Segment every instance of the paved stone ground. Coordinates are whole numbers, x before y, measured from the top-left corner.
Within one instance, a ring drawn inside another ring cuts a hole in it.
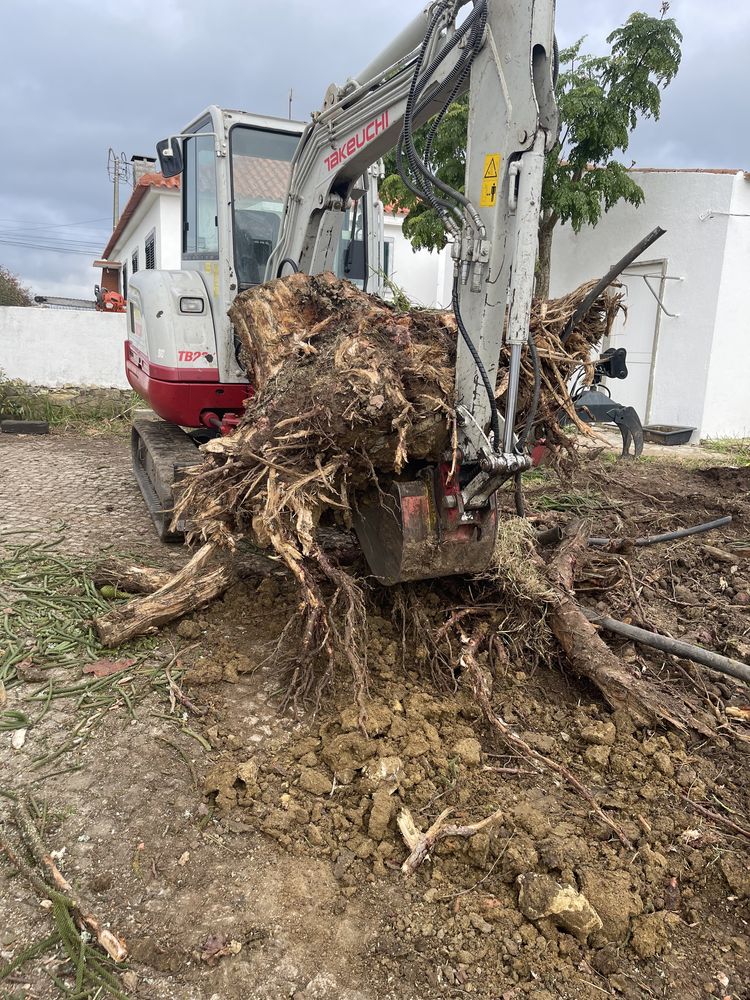
[[[103,558],[109,552],[119,557],[131,554],[135,561],[176,570],[186,562],[189,553],[182,545],[160,543],[132,474],[129,435],[64,431],[45,436],[0,434],[0,549],[4,541],[47,540],[61,534],[60,550],[75,556]],[[243,677],[233,694],[229,711],[237,715],[237,723],[250,741],[257,744],[271,735],[273,725],[287,724],[278,717],[273,695],[278,688],[278,674],[270,661],[250,678]],[[241,652],[246,652],[244,633],[255,631],[230,620],[220,601],[214,610],[209,610],[199,637],[201,646],[209,653],[213,642],[231,632]]]
[[[131,470],[129,437],[122,434],[89,434],[78,432],[56,432],[46,436],[0,434],[0,536],[9,532],[40,532],[47,536],[61,526],[62,548],[68,552],[88,556],[101,555],[110,550],[120,553],[131,553],[151,564],[180,565],[185,559],[180,545],[166,546],[159,542]]]

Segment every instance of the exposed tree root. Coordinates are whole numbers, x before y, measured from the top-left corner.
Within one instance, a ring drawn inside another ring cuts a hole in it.
[[[475,656],[475,651],[481,639],[476,638],[471,640],[464,636],[465,648],[461,657],[461,663],[467,672],[473,687],[475,697],[486,720],[508,746],[527,758],[535,761],[558,775],[575,790],[589,805],[598,818],[614,832],[624,847],[633,851],[633,845],[619,825],[606,815],[596,801],[593,795],[573,774],[568,768],[535,750],[512,730],[494,711],[491,704],[489,687]]]
[[[151,633],[159,626],[203,606],[222,594],[238,577],[235,569],[225,562],[210,568],[210,561],[215,558],[216,546],[212,543],[206,543],[192,558],[181,571],[174,575],[168,582],[155,592],[132,600],[122,608],[116,608],[95,620],[95,628],[103,644],[110,647],[116,646],[133,637]]]
[[[679,697],[640,674],[635,666],[626,663],[606,645],[572,594],[576,564],[586,552],[589,531],[587,522],[573,521],[565,530],[563,542],[546,569],[557,591],[556,600],[550,604],[547,613],[549,625],[575,673],[593,682],[613,709],[625,709],[638,725],[653,725],[657,722],[665,723],[683,732],[691,728],[705,735],[715,735],[715,724],[697,705]]]
[[[109,560],[96,567],[92,574],[92,579],[97,586],[113,586],[127,594],[145,594],[152,593],[169,583],[173,576],[172,572],[145,567],[119,560]]]
[[[299,609],[283,632],[273,658],[290,673],[288,700],[298,704],[314,695],[339,663],[348,664],[360,702],[366,689],[367,617],[362,584],[325,545],[323,531],[350,526],[357,498],[382,477],[419,474],[421,468],[441,463],[456,445],[453,405],[457,340],[454,316],[420,309],[398,315],[388,304],[331,275],[295,274],[248,290],[235,299],[230,314],[243,346],[239,354],[256,391],[237,430],[202,446],[207,461],[187,472],[177,502],[177,516],[184,517],[207,543],[181,572],[154,592],[108,613],[95,623],[103,642],[114,645],[206,604],[242,575],[241,540],[249,538],[274,556],[265,562],[292,575],[300,593]],[[626,663],[605,644],[574,597],[576,567],[586,556],[589,525],[573,524],[547,564],[542,557],[529,522],[510,519],[500,526],[493,570],[482,580],[464,581],[462,594],[454,581],[432,585],[439,606],[421,600],[429,591],[407,585],[395,594],[395,603],[416,634],[439,631],[441,613],[450,620],[425,657],[434,678],[455,680],[455,625],[460,621],[469,635],[484,627],[489,647],[531,663],[550,660],[560,648],[574,673],[594,683],[612,709],[626,709],[638,725],[664,724],[713,736],[716,722],[691,703]],[[604,294],[563,345],[559,337],[592,284],[560,300],[534,303],[530,327],[540,359],[541,393],[537,415],[545,424],[548,439],[575,450],[559,426],[560,410],[576,421],[567,381],[576,366],[590,364],[590,348],[607,334],[622,303],[617,293]],[[526,351],[518,414],[522,420],[532,404],[531,360]],[[507,390],[508,357],[505,351],[498,362],[497,398]],[[219,547],[232,559],[218,562]]]
[[[401,866],[402,872],[407,875],[413,874],[426,858],[437,842],[448,837],[470,838],[488,826],[502,819],[502,810],[498,810],[483,820],[467,825],[446,825],[446,820],[453,810],[445,809],[424,834],[418,830],[408,809],[403,807],[396,819],[403,838],[411,853]]]

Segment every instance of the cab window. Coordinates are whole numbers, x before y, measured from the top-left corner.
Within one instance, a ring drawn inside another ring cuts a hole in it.
[[[282,216],[291,170],[291,162],[299,141],[299,134],[272,131],[246,126],[236,125],[231,130],[230,139],[233,203],[234,258],[240,289],[266,280],[266,265],[279,237]]]
[[[337,276],[349,280],[361,288],[365,289],[366,261],[365,249],[366,243],[365,199],[361,198],[352,202],[350,208],[345,212],[338,254],[336,272]]]

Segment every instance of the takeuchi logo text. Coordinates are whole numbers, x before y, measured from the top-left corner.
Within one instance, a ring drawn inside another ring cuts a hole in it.
[[[349,158],[357,151],[369,143],[389,126],[389,114],[387,110],[370,122],[324,159],[327,169],[331,170]]]

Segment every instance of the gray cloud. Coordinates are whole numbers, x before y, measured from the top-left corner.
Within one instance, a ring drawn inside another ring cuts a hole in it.
[[[209,103],[286,116],[288,89],[294,88],[294,116],[304,118],[320,104],[327,85],[357,72],[419,8],[422,0],[382,0],[377,6],[352,0],[215,0],[210,4],[193,0],[130,0],[125,4],[96,0],[5,0],[0,41],[2,135],[0,139],[0,230],[17,229],[31,243],[33,235],[53,235],[103,248],[110,226],[112,190],[105,170],[108,146],[130,153],[152,153],[156,139],[185,124]],[[661,122],[640,125],[627,156],[642,165],[750,167],[744,75],[745,54],[750,46],[750,9],[728,1],[674,0],[671,11],[685,34],[683,68],[665,95]],[[40,291],[88,295],[98,274],[90,267],[93,255],[63,255],[0,244],[0,260]],[[631,9],[657,10],[657,0],[636,0],[624,7],[622,0],[558,0],[558,33],[563,46],[585,34],[593,51],[601,48],[608,33]],[[40,227],[83,222],[87,224],[49,230]]]

